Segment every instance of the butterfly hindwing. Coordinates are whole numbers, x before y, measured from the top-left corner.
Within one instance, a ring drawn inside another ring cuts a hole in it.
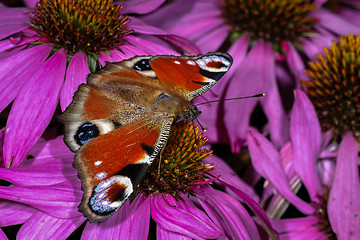
[[[100,221],[112,215],[126,200],[137,186],[165,142],[171,122],[165,120],[161,123],[156,124],[149,122],[134,122],[97,137],[84,145],[76,152],[74,166],[78,171],[84,193],[79,209],[92,222]]]

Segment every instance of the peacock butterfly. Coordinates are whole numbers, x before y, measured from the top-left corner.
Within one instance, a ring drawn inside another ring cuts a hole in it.
[[[190,100],[208,91],[229,69],[232,63],[232,57],[225,53],[216,52],[195,56],[137,56],[130,59],[114,63],[109,63],[101,70],[88,76],[87,84],[81,84],[75,94],[72,102],[60,118],[63,122],[65,127],[64,141],[71,151],[76,152],[73,165],[77,170],[82,186],[83,196],[79,209],[90,222],[97,222],[106,219],[117,211],[136,188],[149,167],[166,143],[171,126],[175,122],[184,121],[191,121],[201,113],[196,107],[190,104]]]

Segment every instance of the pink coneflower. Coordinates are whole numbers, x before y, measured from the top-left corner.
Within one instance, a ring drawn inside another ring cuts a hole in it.
[[[268,1],[262,0],[248,1],[238,0],[234,1],[222,0],[197,1],[191,0],[178,0],[145,17],[146,21],[169,31],[180,35],[194,41],[203,51],[227,50],[234,60],[233,66],[220,84],[213,88],[217,98],[229,98],[250,95],[265,92],[266,96],[257,100],[252,100],[229,102],[203,107],[204,117],[211,118],[208,127],[208,133],[211,141],[230,141],[233,151],[237,152],[244,142],[248,128],[251,114],[259,100],[268,121],[268,125],[263,132],[269,132],[272,140],[278,147],[284,144],[289,138],[288,127],[288,119],[284,106],[291,106],[292,98],[282,99],[280,93],[283,88],[290,91],[305,77],[303,57],[313,58],[317,54],[334,39],[340,35],[360,32],[360,27],[353,24],[351,18],[347,19],[332,12],[322,5],[328,1],[293,0],[279,1]],[[291,74],[295,77],[296,81],[284,82],[279,82],[277,78],[283,66],[288,67]],[[167,15],[172,15],[165,21],[161,20]],[[241,117],[236,113],[241,112]]]
[[[12,185],[0,187],[0,206],[2,214],[0,221],[0,227],[23,223],[17,235],[18,239],[25,239],[30,237],[38,239],[64,239],[76,231],[82,231],[82,238],[129,239],[146,239],[156,233],[157,239],[261,239],[256,225],[252,218],[238,199],[242,199],[267,226],[271,229],[269,221],[264,213],[256,203],[236,186],[237,180],[230,186],[227,182],[236,178],[229,176],[235,174],[231,170],[201,161],[212,153],[208,151],[197,149],[206,142],[196,128],[196,135],[191,124],[179,124],[174,126],[169,142],[162,156],[159,170],[159,159],[153,163],[155,169],[150,169],[137,190],[138,194],[130,204],[128,200],[115,215],[99,223],[85,223],[86,219],[76,210],[81,199],[80,182],[76,175],[76,171],[70,166],[74,156],[63,143],[60,137],[50,140],[40,140],[28,154],[27,159],[16,169],[0,169],[0,178],[8,181]],[[233,192],[233,196],[212,187],[215,181],[219,182]],[[223,176],[213,179],[213,175],[223,174]],[[150,219],[155,221],[154,225],[150,225]]]
[[[285,219],[273,219],[272,221],[281,238],[286,239],[356,239],[360,233],[360,204],[358,200],[360,196],[360,182],[358,168],[358,150],[354,138],[351,133],[345,135],[336,154],[336,161],[327,145],[329,138],[321,134],[319,121],[316,116],[314,108],[309,100],[301,90],[295,90],[295,101],[291,116],[291,143],[284,146],[281,157],[271,142],[260,134],[253,131],[248,134],[249,149],[254,166],[259,173],[270,182],[274,189],[275,194],[269,205],[269,214],[276,218],[280,218],[284,210],[284,198],[306,216],[297,218]],[[297,189],[301,180],[307,191],[311,202],[309,203],[296,196],[292,189]]]
[[[35,5],[35,9],[25,8],[8,8],[1,5],[0,42],[0,93],[0,111],[13,102],[7,122],[4,149],[5,167],[15,167],[19,165],[26,153],[39,138],[50,121],[59,101],[63,111],[71,101],[73,95],[79,84],[86,81],[86,76],[107,62],[119,61],[137,55],[172,54],[179,54],[165,42],[176,45],[178,49],[183,47],[196,53],[196,47],[183,39],[172,35],[168,35],[163,31],[147,25],[135,17],[130,16],[131,13],[140,14],[151,11],[164,1],[156,0],[141,3],[137,1],[129,1],[119,4],[114,4],[112,0],[104,1],[70,1],[42,0]]]

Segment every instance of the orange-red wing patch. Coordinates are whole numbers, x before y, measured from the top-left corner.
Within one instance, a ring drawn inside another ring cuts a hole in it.
[[[111,114],[112,109],[113,107],[109,101],[109,100],[104,97],[99,89],[91,87],[87,97],[84,103],[83,111],[82,116],[83,114],[84,119],[101,119],[108,118]]]
[[[206,82],[206,78],[200,73],[200,68],[194,60],[190,59],[186,59],[166,57],[152,59],[150,63],[152,68],[156,73],[161,83],[167,86],[172,87],[181,91],[185,94],[196,90],[204,86],[198,83]]]
[[[75,166],[79,172],[82,180],[90,179],[90,184],[93,186],[121,171],[126,165],[138,163],[145,159],[147,153],[146,148],[153,148],[155,145],[160,133],[161,125],[150,127],[146,123],[140,122],[134,122],[116,129],[106,134],[97,137],[82,146],[76,154]]]

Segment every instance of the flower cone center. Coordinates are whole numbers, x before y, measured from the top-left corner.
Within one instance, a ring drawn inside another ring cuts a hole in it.
[[[223,16],[228,24],[232,26],[232,32],[240,34],[249,34],[253,40],[262,39],[273,43],[274,44],[280,44],[281,41],[299,42],[302,37],[311,32],[313,32],[313,25],[318,20],[310,16],[311,12],[316,9],[316,5],[310,0],[250,0],[222,0],[223,10]]]
[[[129,33],[125,26],[128,18],[120,14],[121,6],[114,4],[112,0],[96,0],[92,1],[70,0],[41,0],[35,6],[35,10],[31,15],[31,23],[35,31],[56,46],[66,48],[70,54],[80,51],[93,53],[114,48],[123,42],[123,36]]]
[[[305,71],[312,81],[302,81],[302,83],[308,90],[307,94],[314,105],[322,127],[324,130],[333,129],[336,137],[344,134],[348,131],[352,131],[359,141],[360,139],[360,49],[360,36],[349,35],[341,38],[339,43],[332,42],[331,48],[324,48],[324,55],[317,55],[317,61],[309,63],[309,69]]]
[[[206,180],[204,173],[213,169],[213,165],[205,164],[202,160],[212,154],[212,151],[199,148],[208,141],[206,138],[202,137],[202,133],[199,131],[198,127],[194,128],[192,124],[188,122],[181,122],[173,125],[169,136],[167,144],[163,151],[154,161],[140,185],[137,191],[145,191],[149,194],[158,193],[167,193],[177,198],[179,193],[191,194],[195,195],[193,189],[196,184],[200,184]]]

